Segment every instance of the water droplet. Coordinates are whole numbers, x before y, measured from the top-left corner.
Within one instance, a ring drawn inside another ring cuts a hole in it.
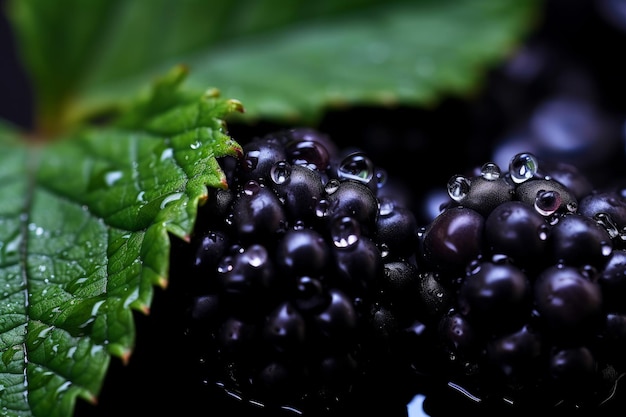
[[[474,275],[478,273],[482,268],[482,264],[478,259],[474,259],[476,260],[473,260],[467,265],[466,270],[466,275]]]
[[[607,257],[611,255],[613,251],[613,247],[610,241],[608,242],[604,241],[600,243],[601,248],[601,252],[603,256]]]
[[[38,333],[37,337],[41,339],[45,338],[49,332],[53,330],[54,328],[54,326],[50,326],[43,329]]]
[[[217,267],[217,271],[220,273],[227,273],[233,270],[233,258],[230,256],[224,256],[219,262]]]
[[[606,213],[598,213],[593,216],[594,220],[606,230],[611,238],[612,239],[616,238],[620,234],[619,229],[617,225],[610,215]]]
[[[538,169],[538,162],[536,157],[530,153],[519,153],[511,159],[509,167],[509,172],[512,180],[517,184],[524,182],[534,177]]]
[[[258,194],[261,188],[261,186],[258,182],[254,180],[250,180],[244,185],[243,190],[243,191],[246,195],[251,196]]]
[[[8,255],[16,254],[17,253],[22,241],[22,236],[21,234],[17,234],[12,240],[6,243],[5,248],[5,254]]]
[[[199,149],[202,145],[203,144],[199,141],[196,141],[189,145],[192,150],[196,150]]]
[[[166,206],[172,202],[179,200],[184,194],[181,192],[176,192],[178,193],[173,193],[165,197],[162,201],[160,205],[160,209],[164,209]]]
[[[123,173],[120,171],[112,171],[105,174],[105,182],[108,186],[112,186],[123,177]]]
[[[375,173],[376,185],[377,183],[377,188],[382,188],[386,183],[388,179],[388,175],[387,171],[381,168],[377,168]]]
[[[329,160],[329,155],[327,149],[320,143],[316,141],[304,140],[296,140],[287,145],[286,151],[291,161],[295,165],[301,165],[313,170],[324,170],[327,168]]]
[[[257,167],[260,154],[260,151],[256,150],[251,150],[246,153],[244,157],[243,163],[245,168],[249,170],[253,170]]]
[[[28,226],[29,230],[32,232],[34,232],[35,236],[41,236],[44,234],[44,230],[42,227],[38,226],[37,227],[34,223],[30,223]]]
[[[358,241],[360,237],[360,228],[358,222],[354,219],[350,217],[341,217],[334,220],[331,229],[331,234],[334,245],[338,248],[348,248],[354,246]]]
[[[266,250],[263,246],[259,245],[253,245],[246,250],[247,260],[248,264],[253,267],[257,268],[261,266],[266,263],[268,258],[268,254]]]
[[[384,217],[388,216],[393,213],[393,212],[395,208],[393,201],[387,198],[384,197],[380,199],[379,206],[379,215]]]
[[[330,213],[330,205],[329,201],[325,199],[321,199],[317,204],[315,210],[315,215],[320,218],[327,217]]]
[[[328,195],[332,194],[337,191],[340,185],[340,181],[336,179],[330,179],[325,186],[325,190]]]
[[[481,169],[481,176],[485,179],[491,181],[497,180],[500,176],[501,175],[501,171],[498,165],[494,163],[490,162],[485,164],[484,164]]]
[[[471,186],[471,181],[467,178],[463,176],[459,175],[455,175],[448,180],[447,188],[448,194],[454,201],[459,202],[465,198],[468,194],[470,190]]]
[[[73,358],[74,355],[77,349],[77,347],[76,346],[72,346],[68,349],[66,357],[69,358]]]
[[[535,210],[539,213],[544,216],[549,216],[556,212],[561,205],[562,200],[559,192],[552,190],[547,191],[545,190],[539,190],[535,198],[534,204]]]
[[[506,264],[510,262],[510,257],[505,254],[493,254],[491,259],[493,263],[501,265]]]
[[[304,221],[302,220],[296,220],[292,227],[294,231],[295,230],[304,230],[306,227],[306,225]]]
[[[566,204],[566,208],[568,211],[573,213],[577,211],[578,207],[578,205],[576,202],[572,201],[571,201]]]
[[[59,394],[68,390],[72,383],[71,381],[66,381],[66,382],[59,386],[56,391],[56,394]]]
[[[96,302],[95,302],[92,308],[91,315],[93,317],[95,317],[97,315],[98,311],[101,306],[105,301],[104,300],[100,300]]]
[[[546,241],[548,238],[550,229],[548,225],[547,224],[543,224],[539,226],[537,230],[539,239],[542,241]]]
[[[289,163],[285,161],[280,161],[272,165],[270,172],[270,177],[275,184],[280,185],[285,183],[289,180],[291,173],[291,167]]]
[[[342,179],[348,179],[357,181],[366,184],[370,182],[374,174],[374,164],[363,152],[355,152],[345,157],[338,166],[338,176]]]
[[[165,160],[173,157],[173,153],[174,153],[172,148],[165,148],[161,154],[160,156],[160,160],[163,161]]]
[[[381,244],[380,244],[379,248],[381,255],[382,258],[386,258],[390,254],[390,250],[387,243],[383,243]]]

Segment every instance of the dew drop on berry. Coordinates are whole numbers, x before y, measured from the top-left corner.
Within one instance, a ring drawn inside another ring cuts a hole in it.
[[[374,176],[375,178],[377,188],[381,188],[386,184],[388,179],[388,175],[387,171],[381,168],[376,168]]]
[[[338,166],[338,175],[340,179],[345,179],[354,180],[366,184],[370,182],[374,175],[374,165],[370,158],[361,152],[355,152],[345,157]]]
[[[330,213],[330,205],[329,201],[325,199],[320,199],[322,200],[319,200],[315,208],[315,215],[319,218],[323,218],[329,215]]]
[[[224,256],[218,263],[217,267],[217,271],[220,273],[227,273],[233,270],[234,265],[233,264],[233,258],[230,256]]]
[[[284,161],[280,161],[271,166],[270,172],[270,177],[274,183],[280,185],[286,183],[289,179],[291,172],[291,168],[288,162]]]
[[[461,175],[457,175],[450,178],[447,185],[447,190],[449,195],[454,201],[459,202],[468,195],[471,185],[471,181],[467,178]]]
[[[381,243],[379,246],[380,254],[381,252],[381,257],[384,258],[388,257],[390,253],[389,245],[385,243]]]
[[[338,190],[340,183],[339,181],[335,179],[330,179],[325,186],[325,190],[328,195],[332,194]]]
[[[538,169],[538,163],[537,159],[533,154],[527,153],[519,153],[511,159],[509,167],[509,172],[512,180],[518,184],[534,177]]]
[[[314,310],[312,309],[322,308],[327,305],[328,297],[324,290],[322,282],[318,279],[307,276],[302,276],[297,278],[296,285],[296,293],[295,302],[297,307],[305,311]]]
[[[243,191],[246,195],[251,196],[256,195],[259,191],[261,187],[259,183],[258,182],[254,180],[250,180],[244,185],[243,190]]]
[[[358,241],[360,237],[360,229],[357,221],[351,217],[346,216],[340,217],[334,220],[331,227],[331,234],[334,245],[338,248],[348,248],[354,246]]]
[[[537,230],[537,234],[538,236],[541,241],[545,241],[548,239],[549,235],[550,228],[548,224],[542,224],[538,226]]]
[[[578,204],[576,202],[572,201],[570,201],[565,206],[568,211],[572,213],[576,212],[578,208]]]
[[[480,172],[482,177],[487,180],[492,181],[497,179],[500,178],[501,172],[501,171],[498,165],[492,162],[484,164],[481,168],[481,172]]]
[[[302,230],[306,228],[306,225],[304,221],[300,220],[296,220],[292,226],[293,230]]]
[[[549,216],[556,212],[559,208],[561,204],[561,197],[559,191],[549,190],[539,190],[535,198],[534,206],[538,213],[544,216]]]
[[[380,216],[388,216],[392,213],[393,213],[395,207],[394,206],[394,202],[387,198],[382,198],[380,202],[379,212]]]
[[[313,170],[324,170],[327,168],[329,161],[329,155],[327,149],[319,142],[311,140],[305,140],[299,141],[295,140],[288,144],[286,150],[288,156],[292,164],[297,165],[301,165]]]
[[[256,268],[261,266],[267,262],[268,258],[268,254],[266,250],[263,246],[259,245],[251,245],[245,252],[247,255],[246,259],[249,265]]]
[[[252,151],[247,152],[244,157],[243,163],[246,169],[250,170],[251,171],[255,169],[257,167],[260,154],[260,151],[256,150],[252,150]]]

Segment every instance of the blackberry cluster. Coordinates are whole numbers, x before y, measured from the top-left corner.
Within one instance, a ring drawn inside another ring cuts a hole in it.
[[[256,137],[243,145],[243,157],[220,160],[229,182],[228,190],[215,190],[201,208],[192,241],[192,255],[188,261],[188,339],[193,347],[199,378],[222,387],[232,396],[265,409],[312,413],[332,412],[360,392],[367,396],[364,381],[389,376],[390,384],[377,382],[376,397],[401,395],[392,386],[403,386],[394,359],[386,337],[387,331],[413,321],[411,306],[397,296],[418,283],[415,250],[418,240],[418,228],[414,215],[408,208],[401,184],[396,184],[359,149],[340,149],[328,136],[308,128],[294,128]],[[405,399],[396,402],[404,407]]]
[[[430,223],[421,228],[417,254],[420,288],[415,304],[420,311],[411,345],[405,347],[416,373],[429,379],[424,409],[431,415],[443,415],[462,404],[478,413],[499,408],[503,412],[539,410],[594,410],[599,412],[608,404],[626,370],[626,224],[626,183],[616,184],[597,190],[572,164],[544,164],[531,153],[518,153],[511,161],[507,171],[502,171],[498,165],[489,163],[466,175],[454,175],[448,184],[449,199]]]

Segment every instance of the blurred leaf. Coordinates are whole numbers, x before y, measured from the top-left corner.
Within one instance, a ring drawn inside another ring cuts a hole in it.
[[[57,0],[11,0],[11,15],[39,96],[42,130],[55,131],[76,117],[113,103],[127,91],[141,85],[173,65],[184,64],[191,68],[189,86],[204,89],[209,83],[230,97],[235,97],[246,104],[246,117],[265,117],[312,123],[327,106],[353,104],[383,105],[397,103],[425,106],[433,104],[444,94],[465,94],[477,87],[487,67],[508,54],[535,21],[539,0],[450,0],[386,1],[366,0],[301,2],[294,0],[233,1],[229,0],[182,0],[175,2],[164,0]]]
[[[0,289],[0,407],[2,416],[65,417],[72,415],[77,396],[92,402],[96,400],[112,355],[128,360],[134,346],[135,331],[132,310],[149,313],[154,285],[166,286],[168,279],[170,234],[186,239],[192,230],[199,201],[207,197],[208,187],[226,187],[225,178],[217,163],[218,156],[239,154],[242,148],[224,133],[222,117],[241,108],[237,101],[184,93],[178,88],[186,73],[178,67],[126,109],[125,118],[109,127],[82,130],[47,145],[27,144],[8,129],[0,129]]]

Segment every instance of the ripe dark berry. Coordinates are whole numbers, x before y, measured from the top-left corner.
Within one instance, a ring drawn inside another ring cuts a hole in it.
[[[200,211],[190,250],[195,253],[188,277],[188,310],[186,335],[193,352],[198,379],[222,386],[235,397],[277,412],[284,408],[312,416],[340,408],[346,399],[358,395],[373,403],[372,391],[381,397],[396,396],[411,385],[400,378],[387,384],[384,389],[368,387],[383,374],[392,374],[395,364],[386,333],[398,333],[399,326],[414,322],[416,314],[410,295],[417,293],[418,269],[415,261],[418,227],[414,216],[405,203],[409,198],[387,188],[385,171],[358,149],[340,150],[328,137],[311,129],[291,129],[256,138],[243,146],[244,155],[232,165],[225,166],[230,189],[212,194]],[[410,374],[408,364],[401,374]]]
[[[415,320],[404,329],[409,334],[420,323],[419,347],[403,350],[411,359],[417,375],[426,378],[428,408],[434,410],[436,401],[476,406],[481,414],[500,409],[506,402],[509,411],[522,413],[582,410],[595,410],[611,398],[620,378],[626,374],[626,362],[619,350],[626,345],[625,292],[624,214],[623,188],[619,185],[600,191],[589,186],[590,182],[571,165],[555,164],[544,166],[533,154],[519,153],[512,158],[507,172],[489,162],[477,170],[474,176],[453,176],[448,184],[449,201],[441,207],[440,213],[422,229],[416,251],[419,280],[414,303],[421,306]]]

